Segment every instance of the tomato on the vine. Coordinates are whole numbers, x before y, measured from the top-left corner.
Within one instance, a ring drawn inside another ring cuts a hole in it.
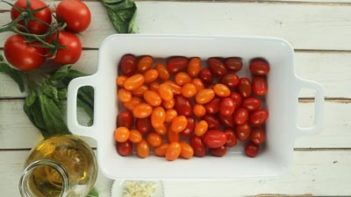
[[[76,63],[79,59],[82,51],[82,48],[81,43],[79,39],[75,34],[65,31],[61,31],[58,36],[58,40],[57,40],[60,47],[57,51],[55,56],[53,59],[54,62],[60,64],[72,64]],[[54,34],[54,40],[56,36]]]

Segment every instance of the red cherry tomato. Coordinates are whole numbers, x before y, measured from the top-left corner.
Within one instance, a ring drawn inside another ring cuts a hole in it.
[[[235,87],[237,86],[239,82],[239,78],[236,74],[232,73],[228,74],[227,74],[222,77],[220,81],[224,84],[231,88]]]
[[[184,57],[177,56],[175,57],[170,57],[167,61],[167,68],[169,72],[174,73],[178,72],[185,69],[187,67],[189,60],[188,58]]]
[[[122,156],[127,156],[132,154],[132,143],[128,141],[127,142],[119,143],[116,144],[116,148],[118,153]]]
[[[178,115],[191,116],[193,111],[189,100],[186,98],[180,95],[176,95],[178,96],[175,96],[175,108],[178,114]]]
[[[59,20],[61,20],[65,22],[67,26],[66,25],[67,30],[76,33],[82,32],[87,29],[91,21],[91,14],[89,9],[86,4],[82,1],[78,0],[63,0],[57,5],[56,10],[56,16],[57,16]]]
[[[258,76],[265,76],[269,73],[270,69],[269,63],[264,59],[262,58],[255,58],[250,61],[250,63],[249,67],[252,74]]]
[[[246,141],[249,137],[251,133],[251,129],[249,125],[248,124],[244,124],[242,125],[238,125],[236,128],[235,133],[237,137],[240,141]]]
[[[222,59],[221,58],[211,57],[213,58],[209,58],[207,61],[208,67],[209,65],[210,70],[214,75],[218,76],[222,76],[226,74],[227,72],[227,70]]]
[[[129,111],[123,111],[125,112],[120,112],[117,117],[117,127],[127,127],[128,129],[132,129],[131,128],[133,121],[133,116],[131,112]]]
[[[236,72],[240,71],[243,65],[242,60],[240,57],[230,57],[225,59],[224,64],[228,70],[230,70]]]
[[[136,127],[138,131],[143,134],[148,133],[152,130],[152,127],[151,122],[149,118],[144,118],[140,119],[136,119]]]
[[[227,139],[226,144],[228,147],[232,147],[236,145],[237,143],[237,138],[234,133],[234,131],[230,129],[226,129],[224,132],[226,136]]]
[[[67,64],[72,64],[76,63],[79,59],[81,55],[82,49],[81,43],[79,39],[75,34],[65,31],[60,31],[59,33],[58,40],[57,40],[59,44],[63,48],[59,48],[56,53],[53,59],[55,63],[64,65]],[[56,36],[53,36],[54,39],[56,39]]]
[[[256,157],[260,149],[258,145],[251,143],[250,143],[246,145],[245,150],[245,154],[250,157]]]
[[[261,101],[259,99],[252,97],[248,98],[247,98],[243,101],[243,105],[242,103],[243,107],[244,107],[250,111],[253,111],[259,109],[261,105]]]
[[[249,113],[247,109],[245,108],[240,108],[236,110],[234,117],[234,121],[237,125],[241,125],[247,122],[248,121]]]
[[[230,99],[231,97],[234,102],[236,107],[236,108],[240,106],[241,106],[243,98],[242,97],[239,93],[235,92],[232,92],[230,96]]]
[[[207,68],[202,68],[199,73],[199,76],[200,80],[204,83],[202,84],[209,85],[212,83],[213,77],[211,71]]]
[[[255,128],[257,129],[253,129],[250,135],[250,138],[251,142],[255,143],[255,144],[259,145],[264,143],[266,139],[266,135],[264,130],[261,128]]]
[[[255,95],[261,96],[265,96],[267,93],[268,89],[266,79],[262,77],[254,77],[252,83],[252,90]]]
[[[187,136],[191,136],[189,135],[193,134],[195,126],[195,122],[194,118],[192,118],[188,117],[187,120],[188,122],[186,127],[183,131],[183,134]]]
[[[230,116],[234,113],[236,106],[236,105],[232,98],[228,97],[224,98],[223,98],[220,103],[220,114],[223,116]]]
[[[232,115],[228,116],[224,116],[220,114],[219,117],[219,118],[221,122],[222,123],[223,123],[225,127],[233,128],[234,126],[234,119]]]
[[[224,132],[217,130],[208,130],[203,137],[203,141],[206,146],[206,147],[211,148],[218,148],[222,146],[226,143],[227,139],[227,138]]]
[[[137,60],[135,56],[130,54],[127,54],[122,57],[119,64],[119,69],[123,75],[128,76],[132,76],[135,72],[137,68]]]
[[[217,98],[213,98],[215,99],[211,99],[213,100],[209,102],[210,103],[205,104],[206,112],[210,114],[214,114],[218,112],[220,108],[220,105],[221,99]]]
[[[259,109],[261,110],[257,110],[253,112],[252,113],[250,116],[250,123],[255,126],[264,124],[268,118],[268,111],[265,109]]]
[[[208,129],[219,129],[220,127],[220,123],[216,116],[210,114],[206,114],[202,119],[206,121],[208,124]]]
[[[239,80],[238,89],[241,95],[245,98],[249,97],[251,95],[252,91],[251,83],[249,79],[245,77]]]
[[[201,138],[196,136],[193,136],[190,141],[190,144],[191,146],[194,150],[194,155],[198,157],[204,157],[206,153],[206,148]]]
[[[226,146],[222,146],[218,148],[213,148],[209,149],[210,154],[217,157],[222,157],[226,154],[227,150],[227,147]]]

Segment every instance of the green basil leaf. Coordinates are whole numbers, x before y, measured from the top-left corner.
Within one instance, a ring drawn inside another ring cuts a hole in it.
[[[22,73],[21,72],[16,70],[16,69],[11,68],[6,62],[4,62],[3,58],[0,54],[0,72],[2,72],[6,74],[12,78],[18,85],[21,92],[23,92],[25,89],[25,87]]]
[[[96,189],[97,188],[93,188],[86,197],[99,197],[99,195]]]
[[[26,99],[23,107],[24,111],[27,115],[30,120],[41,132],[41,133],[45,139],[46,138],[50,136],[46,128],[46,125],[44,120],[43,119],[42,113],[40,109],[40,105],[38,100],[36,96],[35,97],[34,102],[30,101],[27,101],[28,96]],[[29,98],[30,100],[34,98]],[[31,103],[31,105],[28,104]]]

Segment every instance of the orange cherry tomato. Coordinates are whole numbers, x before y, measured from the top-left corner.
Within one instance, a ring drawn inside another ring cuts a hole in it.
[[[147,141],[149,145],[153,147],[157,147],[161,145],[162,144],[162,140],[160,135],[156,133],[149,133],[147,136]]]
[[[156,80],[157,79],[159,74],[157,70],[155,69],[151,69],[147,70],[144,74],[144,79],[145,81],[143,82],[147,83],[150,83]]]
[[[157,92],[150,90],[146,90],[143,95],[144,100],[149,104],[152,106],[159,106],[162,102],[161,98],[158,94]]]
[[[137,155],[141,158],[145,158],[149,156],[150,150],[149,146],[145,140],[143,140],[136,145],[136,149]]]
[[[153,63],[153,58],[151,56],[147,55],[148,56],[144,56],[139,59],[137,66],[138,71],[140,72],[144,72],[151,68]]]
[[[185,116],[183,115],[179,116],[178,116],[173,119],[171,123],[171,129],[173,132],[177,132],[178,133],[183,131],[186,127],[188,122]]]
[[[198,57],[194,57],[192,58],[191,58],[188,64],[188,68],[187,69],[188,74],[192,77],[196,77],[201,69],[201,59]]]
[[[157,64],[155,67],[159,74],[159,78],[164,81],[168,80],[170,76],[169,72],[165,66],[166,65],[161,64]]]
[[[154,128],[156,133],[160,134],[161,135],[165,135],[167,133],[167,129],[165,125],[164,124],[156,128]]]
[[[181,147],[179,143],[177,142],[174,142],[170,143],[167,149],[165,157],[168,161],[172,161],[177,159],[180,155],[181,151]]]
[[[134,108],[132,112],[133,112],[133,116],[136,118],[145,118],[151,115],[152,111],[152,107],[149,105],[145,103],[139,103],[141,104],[137,104]]]
[[[176,74],[175,77],[175,81],[178,85],[183,86],[184,84],[189,83],[191,82],[191,78],[187,73],[183,72],[180,72]]]
[[[230,89],[225,85],[223,84],[218,84],[214,85],[213,89],[215,93],[218,97],[228,97],[231,93]]]
[[[181,150],[180,156],[185,159],[189,159],[193,157],[194,153],[194,151],[192,147],[188,144],[184,142],[180,142]]]
[[[140,104],[142,100],[138,97],[132,97],[130,101],[128,102],[124,102],[123,105],[125,108],[131,111],[133,110],[136,105]]]
[[[173,93],[172,89],[170,85],[166,83],[162,83],[159,87],[158,91],[160,96],[163,100],[168,101],[173,99]]]
[[[202,136],[207,132],[208,128],[208,123],[204,120],[199,121],[196,125],[195,128],[195,130],[194,131],[196,136]]]
[[[151,90],[157,92],[158,92],[160,84],[157,82],[153,82],[149,85],[150,89]]]
[[[130,141],[133,143],[137,143],[141,142],[142,138],[142,137],[141,133],[137,130],[133,129],[134,130],[130,130],[129,138],[129,142]]]
[[[170,123],[176,116],[177,118],[177,114],[178,115],[176,110],[172,109],[168,109],[166,112],[166,115],[165,122]]]
[[[118,94],[117,95],[120,102],[127,102],[131,101],[132,97],[132,94],[128,91],[127,90],[122,88],[123,89],[118,90]]]
[[[114,137],[117,142],[126,142],[129,138],[130,132],[128,128],[126,127],[119,127],[115,130]]]
[[[181,86],[180,86],[172,81],[169,80],[164,83],[167,83],[172,89],[173,94],[181,94]]]
[[[215,96],[215,92],[211,89],[203,89],[201,90],[200,90],[197,94],[195,98],[196,102],[200,104],[205,104],[211,101]]]
[[[136,96],[142,96],[147,89],[148,91],[148,87],[145,85],[143,85],[141,86],[136,89],[132,91],[132,94]]]
[[[201,117],[205,115],[206,113],[206,108],[202,105],[198,104],[195,104],[194,108],[193,106],[193,112],[196,117]]]
[[[167,109],[172,109],[175,105],[175,101],[176,100],[172,99],[168,101],[163,100],[165,101],[163,101],[163,106]]]
[[[119,87],[123,87],[124,84],[127,79],[127,77],[125,76],[118,76],[116,79],[116,83]]]
[[[162,108],[164,107],[158,107],[154,108],[152,113],[151,116],[151,123],[154,128],[156,128],[160,127],[164,124],[166,117],[166,113],[164,109]]]
[[[169,143],[174,142],[178,142],[180,137],[179,134],[180,133],[175,132],[170,129],[167,134],[168,134],[167,138],[168,136],[168,141]]]
[[[182,90],[181,91],[183,96],[187,98],[190,98],[194,96],[197,92],[196,86],[192,83],[186,83],[182,88]]]
[[[160,157],[164,157],[168,148],[169,145],[167,144],[162,144],[162,145],[154,149],[156,150],[154,151],[156,156]]]
[[[204,85],[202,81],[198,78],[196,78],[192,80],[192,82],[195,86],[197,90],[197,92],[198,92],[203,89],[204,89]]]
[[[144,81],[144,76],[141,74],[136,74],[126,79],[126,81],[124,83],[124,88],[131,91],[136,89],[143,85]]]

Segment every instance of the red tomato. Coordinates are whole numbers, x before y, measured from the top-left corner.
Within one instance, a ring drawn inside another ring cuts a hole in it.
[[[226,143],[227,139],[225,133],[219,130],[208,130],[203,137],[203,141],[205,145],[209,148],[218,148],[222,146]]]
[[[254,157],[257,156],[258,153],[260,148],[259,147],[258,145],[251,143],[250,143],[246,145],[245,150],[245,154],[250,157]]]
[[[117,127],[127,127],[128,129],[132,129],[131,128],[133,121],[133,116],[131,112],[129,111],[123,111],[125,112],[120,112],[117,117]]]
[[[234,121],[237,125],[241,125],[247,122],[248,120],[249,113],[247,109],[245,108],[238,108],[240,109],[236,110],[234,117]]]
[[[119,64],[119,68],[122,74],[126,76],[132,76],[135,72],[137,68],[137,60],[135,56],[130,54],[127,54],[122,57]]]
[[[64,31],[60,31],[62,32],[59,32],[58,41],[59,45],[63,47],[58,49],[55,56],[53,60],[56,63],[64,65],[65,64],[72,64],[76,63],[79,59],[82,51],[82,48],[81,43],[78,37],[74,34],[69,32]]]
[[[190,136],[194,131],[195,126],[195,122],[194,118],[187,118],[187,125],[185,129],[183,130],[183,134],[187,136]]]
[[[50,9],[46,3],[44,1],[40,0],[17,0],[11,10],[11,19],[14,20],[18,17],[19,17],[22,12],[28,12],[27,3],[28,2],[29,2],[31,11],[36,12],[33,10],[37,10],[40,9],[40,11],[35,11],[37,12],[33,15],[36,20],[31,20],[27,23],[26,24],[23,20],[19,22],[21,25],[25,25],[28,29],[30,33],[37,34],[43,34],[47,32],[52,20],[52,14]]]
[[[220,114],[219,117],[219,118],[222,124],[223,122],[224,126],[231,128],[235,127],[234,126],[234,120],[232,115],[228,116],[224,116]]]
[[[220,123],[216,116],[210,114],[206,114],[202,119],[206,121],[208,124],[208,129],[219,129],[220,127]]]
[[[232,71],[237,72],[241,70],[243,63],[242,64],[242,59],[239,57],[228,57],[230,58],[226,58],[224,63],[227,69]]]
[[[236,108],[240,106],[241,106],[242,102],[242,100],[243,100],[241,95],[240,94],[236,92],[232,92],[230,96],[230,99],[231,97],[234,102],[236,107]]]
[[[198,76],[203,83],[207,85],[210,85],[212,83],[213,77],[211,71],[207,68],[202,68],[199,73],[199,76]]]
[[[175,97],[175,108],[178,114],[179,115],[190,116],[192,115],[192,111],[193,111],[189,100],[186,98],[182,96],[178,95],[176,96]]]
[[[252,89],[253,93],[259,96],[265,96],[267,93],[268,89],[266,79],[262,77],[254,77],[252,83]]]
[[[67,26],[66,25],[67,30],[72,31],[70,32],[78,33],[83,31],[87,29],[91,21],[91,14],[89,9],[86,4],[82,1],[78,0],[62,0],[57,6],[56,10],[56,14],[59,20],[61,20],[65,22]]]
[[[259,109],[261,110],[257,110],[253,112],[250,116],[250,123],[255,126],[264,124],[268,118],[268,111],[265,109]]]
[[[235,131],[237,138],[241,141],[245,141],[249,138],[251,131],[251,129],[249,125],[247,124],[242,124],[244,125],[239,125],[237,126]]]
[[[227,72],[227,70],[225,66],[224,67],[224,63],[221,58],[211,57],[213,58],[209,58],[207,61],[208,67],[209,65],[210,70],[214,75],[221,76],[225,75]]]
[[[244,98],[246,98],[250,96],[252,92],[252,89],[250,80],[248,78],[244,77],[245,78],[241,78],[239,81],[238,87],[239,91]]]
[[[232,98],[228,97],[227,98],[223,98],[221,101],[220,105],[219,109],[220,107],[220,114],[223,116],[230,116],[234,113],[236,106],[236,105]]]
[[[136,126],[137,130],[141,132],[143,134],[148,133],[150,132],[152,128],[150,119],[148,118],[143,118],[141,119],[136,119]]]
[[[239,78],[236,74],[232,73],[228,74],[227,74],[222,77],[220,81],[224,84],[231,88],[234,87],[236,87],[237,86],[239,82]]]
[[[221,99],[217,98],[214,98],[213,100],[206,104],[205,103],[206,112],[210,114],[214,114],[218,112],[220,108],[220,105]]]
[[[193,136],[190,141],[190,144],[191,146],[194,150],[194,155],[198,157],[204,157],[206,153],[206,148],[201,138],[196,136]]]
[[[167,60],[167,68],[169,72],[174,73],[178,72],[185,69],[187,67],[189,60],[189,59],[185,57],[175,56],[177,57],[172,57]]]
[[[262,128],[258,128],[253,130],[252,131],[250,135],[250,138],[251,142],[255,143],[255,144],[259,145],[264,143],[266,139],[266,135],[264,130]]]
[[[243,105],[242,103],[243,107],[244,107],[250,111],[253,111],[259,109],[261,105],[261,101],[259,99],[252,97],[248,98],[247,98],[243,101]]]
[[[23,36],[19,35],[11,35],[6,41],[4,47],[4,53],[7,60],[10,64],[18,69],[18,70],[25,71],[33,70],[40,67],[44,62],[45,60],[45,49],[38,47],[39,43],[29,43]]]
[[[126,156],[131,155],[132,151],[132,143],[128,141],[127,142],[119,143],[116,144],[116,148],[118,153],[122,156]]]
[[[226,146],[222,146],[218,148],[213,148],[209,149],[210,154],[217,157],[222,157],[226,154],[227,150],[227,147]]]
[[[237,143],[237,139],[235,135],[233,130],[229,129],[226,129],[224,132],[226,136],[227,139],[226,144],[228,147],[232,147],[236,145]]]
[[[269,73],[270,69],[269,63],[264,59],[262,58],[255,58],[250,61],[250,65],[249,66],[250,70],[253,75],[261,76],[265,76]]]

